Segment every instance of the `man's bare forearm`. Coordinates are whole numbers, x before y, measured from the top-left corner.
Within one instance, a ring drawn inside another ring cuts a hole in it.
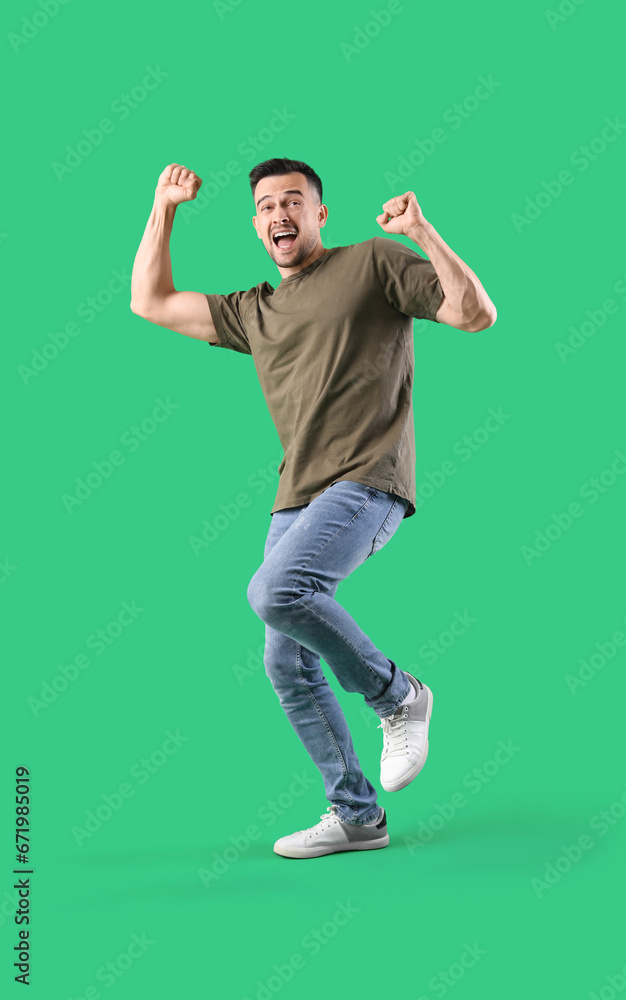
[[[175,291],[173,282],[170,249],[170,241],[176,206],[156,197],[134,262],[131,281],[131,306],[134,310],[145,309]]]
[[[451,308],[470,323],[482,318],[495,322],[496,310],[480,281],[471,269],[448,246],[430,223],[425,221],[412,227],[406,235],[424,250],[433,266],[441,284],[445,297]]]

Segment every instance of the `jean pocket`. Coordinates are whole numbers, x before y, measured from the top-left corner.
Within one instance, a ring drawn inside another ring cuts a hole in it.
[[[403,519],[408,506],[408,501],[403,498],[395,495],[394,499],[383,523],[374,538],[371,551],[366,558],[369,558],[381,549],[391,538],[395,533],[400,524]]]

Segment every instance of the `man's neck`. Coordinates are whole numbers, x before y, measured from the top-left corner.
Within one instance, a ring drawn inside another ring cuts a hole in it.
[[[329,248],[325,248],[321,245],[317,252],[305,263],[295,271],[289,270],[284,273],[281,273],[281,280],[294,276],[305,270],[309,267],[316,261],[329,252]]]

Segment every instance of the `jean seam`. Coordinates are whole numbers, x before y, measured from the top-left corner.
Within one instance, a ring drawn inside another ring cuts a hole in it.
[[[385,716],[379,715],[381,719],[389,717],[395,713],[401,704],[411,691],[413,687],[409,680],[407,689],[404,695],[398,697],[396,706]]]
[[[315,616],[318,620],[323,622],[327,627],[333,631],[345,641],[346,645],[350,647],[363,664],[370,672],[375,679],[379,681],[379,676],[363,658],[359,650],[353,644],[347,636],[339,630],[333,624],[329,622],[310,607],[305,609]],[[304,599],[308,595],[304,595],[292,603],[294,606]]]
[[[341,818],[349,825],[363,825],[367,823],[371,822],[371,820],[366,819],[356,822]],[[383,807],[377,806],[380,812]],[[379,817],[382,818],[382,812]],[[375,815],[375,813],[372,814]]]
[[[335,751],[339,759],[342,769],[343,778],[341,787],[347,798],[354,804],[354,800],[346,786],[348,775],[348,771],[344,756],[334,734],[331,726],[325,714],[322,710],[315,696],[307,686],[306,692],[312,703],[318,715],[323,722]],[[296,653],[296,668],[298,676],[305,687],[302,671],[302,663],[300,655],[301,646],[298,642]]]
[[[338,528],[334,535],[325,542],[324,545],[313,554],[305,566],[304,566],[293,584],[293,590],[294,596],[299,581],[310,565],[313,560],[318,557],[327,545],[336,538],[338,534],[346,528],[372,501],[379,491],[375,490],[355,513],[350,517],[349,521]],[[366,487],[369,490],[374,488]]]
[[[390,509],[383,523],[376,533],[375,537],[373,542],[371,551],[366,558],[370,558],[375,553],[376,549],[376,544],[381,533],[384,529],[392,514],[395,508],[398,503],[398,499],[396,496],[393,501]]]

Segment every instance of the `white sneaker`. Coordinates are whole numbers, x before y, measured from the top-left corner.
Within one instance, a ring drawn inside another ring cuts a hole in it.
[[[402,789],[417,777],[426,762],[429,747],[428,738],[428,731],[432,710],[433,696],[431,690],[411,675],[407,674],[413,684],[418,691],[418,696],[412,703],[399,707],[394,714],[382,720],[379,728],[383,729],[383,749],[381,757],[380,781],[383,788],[390,792]]]
[[[334,805],[328,807],[326,812],[321,816],[321,821],[312,827],[285,836],[276,841],[273,849],[275,853],[288,858],[310,858],[349,850],[366,850],[382,848],[389,844],[389,837],[387,831],[385,810],[381,808],[380,818],[376,824],[357,825],[344,822],[336,813]]]

